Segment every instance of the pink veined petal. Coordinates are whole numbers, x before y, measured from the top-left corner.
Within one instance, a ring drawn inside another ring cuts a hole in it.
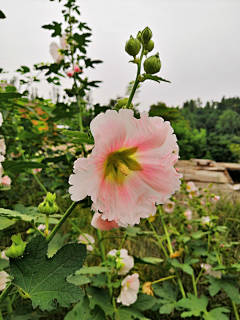
[[[60,54],[59,49],[60,49],[58,45],[54,42],[53,41],[50,45],[50,52],[55,62],[58,64],[60,63],[63,58],[64,60],[64,56]]]
[[[108,231],[115,228],[120,228],[120,227],[115,220],[110,221],[108,220],[102,220],[101,217],[102,215],[97,212],[96,212],[93,217],[91,223],[91,225],[95,228],[99,229],[103,231]]]

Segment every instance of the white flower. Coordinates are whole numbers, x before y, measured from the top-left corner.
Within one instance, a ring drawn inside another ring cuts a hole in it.
[[[193,184],[195,183],[191,181],[189,182],[188,182],[186,186],[186,190],[189,194],[189,198],[192,199],[194,195],[194,197],[200,196],[199,195],[199,191],[195,184]]]
[[[78,239],[79,240],[79,244],[80,243],[86,244],[87,251],[93,251],[93,249],[94,249],[92,245],[88,244],[90,243],[94,243],[95,242],[94,238],[90,235],[88,234],[84,234],[84,236],[82,235],[80,235]],[[88,242],[86,239],[86,238],[89,240]]]
[[[0,127],[2,125],[3,121],[3,117],[1,111],[0,113]]]
[[[3,168],[0,162],[0,185],[2,182]]]
[[[169,200],[167,200],[163,205],[163,207],[164,211],[168,213],[172,213],[174,211],[175,203],[173,201]]]
[[[1,252],[1,258],[7,260],[8,260],[10,259],[6,256],[5,251],[5,250]]]
[[[7,277],[9,276],[5,271],[1,271],[0,274],[0,291],[2,291],[6,288],[6,284],[8,280]]]
[[[36,228],[41,231],[41,230],[45,230],[45,225],[43,224],[41,224]]]
[[[187,209],[184,213],[184,215],[187,219],[189,222],[192,218],[192,211],[189,209]]]
[[[117,302],[120,303],[120,302],[124,305],[128,306],[134,303],[137,299],[137,294],[139,290],[140,283],[138,277],[140,276],[136,273],[132,274],[134,275],[128,275],[122,282],[122,287],[121,292],[118,298],[117,297]]]
[[[5,140],[4,139],[0,139],[0,154],[4,155],[6,153],[6,149]]]
[[[70,47],[68,43],[67,45],[66,39],[67,37],[65,33],[60,38],[60,42],[61,48],[56,44],[58,43],[52,42],[50,45],[50,52],[55,62],[58,64],[64,59],[64,55],[60,52],[60,49],[67,50],[69,50]]]
[[[123,275],[127,274],[130,270],[131,269],[132,269],[134,265],[134,261],[133,257],[132,257],[128,255],[128,251],[125,249],[121,249],[120,252],[121,263],[124,264],[122,268],[118,271],[118,274]],[[116,254],[118,250],[114,249],[114,250],[109,251],[108,255],[116,256]]]
[[[203,216],[202,219],[202,223],[203,225],[210,222],[211,220],[209,216]]]
[[[214,195],[213,199],[212,199],[214,203],[215,203],[220,200],[220,196],[216,195]]]
[[[201,264],[201,268],[204,268],[205,270],[204,274],[207,274],[212,276],[216,278],[221,278],[221,271],[214,271],[210,270],[212,269],[212,266],[209,264]]]
[[[5,157],[4,156],[0,154],[0,163],[4,161],[5,159]]]

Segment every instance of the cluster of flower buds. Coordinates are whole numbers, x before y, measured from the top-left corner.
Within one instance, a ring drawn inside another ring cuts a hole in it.
[[[126,43],[125,47],[125,51],[130,55],[134,57],[134,61],[136,64],[138,60],[136,58],[137,55],[140,51],[142,45],[143,55],[144,53],[147,57],[147,54],[152,51],[154,47],[154,43],[152,39],[152,32],[149,27],[146,27],[143,31],[139,31],[136,38],[130,37],[130,38]],[[144,69],[147,75],[148,74],[154,74],[160,71],[161,67],[161,62],[158,53],[152,56],[151,56],[144,61]]]
[[[25,250],[26,245],[27,243],[22,240],[20,234],[16,234],[18,235],[14,235],[11,237],[12,243],[12,245],[8,248],[5,251],[5,253],[6,257],[11,258],[18,258],[22,256]]]
[[[43,202],[39,204],[38,208],[41,214],[42,213],[48,215],[54,214],[58,212],[58,206],[55,201],[56,199],[56,193],[52,194],[49,192],[48,192],[46,197],[44,201]]]
[[[76,64],[75,65],[74,63],[73,68],[74,69],[67,71],[67,75],[70,77],[73,77],[74,75],[74,73],[82,73],[83,72],[81,68]]]

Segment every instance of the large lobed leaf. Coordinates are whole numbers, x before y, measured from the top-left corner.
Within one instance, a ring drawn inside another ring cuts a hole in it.
[[[41,310],[45,310],[50,311],[57,307],[57,301],[61,307],[69,307],[71,303],[74,303],[80,300],[84,295],[81,289],[74,285],[67,282],[65,278],[81,268],[86,257],[86,246],[82,244],[70,244],[66,245],[59,250],[53,258],[48,258],[47,255],[48,246],[45,238],[41,236],[37,236],[27,245],[22,259],[10,259],[10,272],[14,279],[12,283],[20,288],[32,301],[33,308],[39,306]]]

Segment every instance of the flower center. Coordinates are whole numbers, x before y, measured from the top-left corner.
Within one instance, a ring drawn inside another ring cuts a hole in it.
[[[122,184],[125,179],[130,175],[131,171],[141,171],[142,169],[141,165],[140,165],[136,159],[136,158],[135,154],[138,148],[131,148],[125,149],[126,148],[110,153],[105,161],[104,168],[104,178],[108,178],[109,180],[114,181],[120,184]]]

